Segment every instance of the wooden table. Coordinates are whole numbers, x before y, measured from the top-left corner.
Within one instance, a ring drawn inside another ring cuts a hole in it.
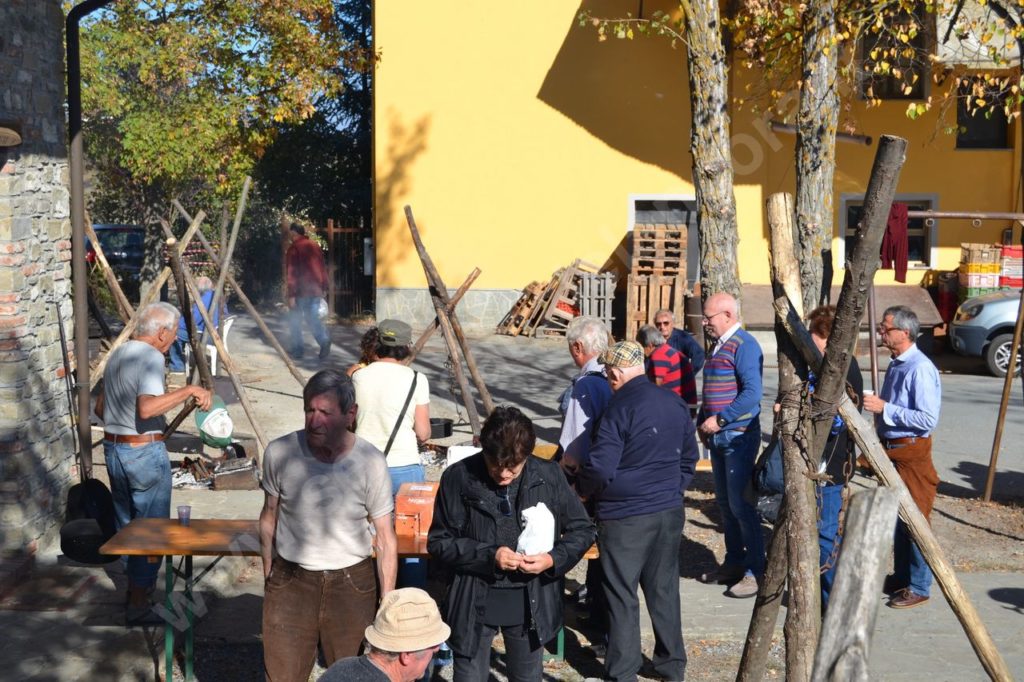
[[[157,611],[165,621],[165,679],[172,682],[174,630],[180,628],[185,630],[185,681],[194,680],[194,587],[224,556],[260,556],[258,521],[241,519],[192,519],[189,526],[183,526],[175,519],[138,518],[132,521],[101,547],[100,552],[110,555],[165,556],[165,604]],[[429,558],[426,535],[410,536],[397,536],[399,558]],[[218,557],[197,576],[193,576],[193,559],[197,555]],[[182,578],[184,585],[180,606],[175,604],[174,587],[177,576]],[[555,659],[561,660],[564,650],[563,633],[560,629]],[[598,552],[595,544],[584,556],[588,559],[597,558]],[[178,569],[174,569],[173,560],[175,556],[183,557]]]
[[[260,556],[258,520],[192,519],[190,526],[183,526],[175,519],[160,519],[140,518],[132,521],[101,547],[101,553],[113,555],[156,556],[165,557],[165,604],[157,611],[165,621],[165,677],[168,682],[172,680],[175,629],[183,629],[185,633],[185,680],[194,680],[194,587],[224,556]],[[398,541],[398,555],[403,558],[427,558],[427,536],[399,536]],[[218,558],[197,576],[193,576],[193,560],[194,556],[213,556]],[[175,604],[174,591],[176,576],[183,578],[184,586],[179,606]],[[174,569],[173,560],[175,556],[182,556],[178,569]]]

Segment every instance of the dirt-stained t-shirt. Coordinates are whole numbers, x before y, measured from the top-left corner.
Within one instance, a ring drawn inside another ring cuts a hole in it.
[[[370,557],[372,552],[371,520],[393,512],[390,476],[382,453],[370,443],[357,437],[351,450],[339,461],[328,464],[316,459],[308,447],[304,431],[297,431],[271,442],[264,453],[262,486],[267,493],[279,499],[275,539],[278,555],[309,570],[335,570],[352,566]]]

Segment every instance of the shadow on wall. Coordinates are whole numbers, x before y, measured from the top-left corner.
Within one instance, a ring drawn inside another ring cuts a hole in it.
[[[388,137],[389,141],[383,162],[378,164],[378,168],[384,169],[384,173],[377,175],[376,188],[376,226],[375,245],[378,264],[388,263],[377,272],[377,286],[395,286],[391,271],[406,259],[417,257],[406,228],[404,215],[395,215],[392,210],[401,206],[402,198],[408,195],[410,190],[410,169],[417,157],[425,150],[430,127],[430,118],[425,116],[410,124],[403,123],[398,114],[392,110],[387,113],[389,130]]]
[[[689,147],[690,110],[685,47],[661,36],[639,36],[633,40],[610,38],[600,42],[596,29],[591,26],[581,27],[575,17],[567,27],[565,39],[538,93],[539,99],[566,116],[611,147],[638,160],[658,166],[691,183],[692,174]],[[613,0],[583,0],[579,9],[597,17],[620,17],[630,10],[636,17],[637,5]],[[653,2],[644,6],[644,17],[649,18],[656,9],[671,10],[675,2]]]

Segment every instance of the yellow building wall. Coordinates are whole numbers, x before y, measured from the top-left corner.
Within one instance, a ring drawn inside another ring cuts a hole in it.
[[[579,3],[560,0],[521,0],[513,5],[487,2],[390,0],[375,5],[375,33],[382,56],[375,82],[375,146],[377,285],[381,287],[423,287],[426,281],[406,224],[403,207],[410,204],[427,248],[446,283],[455,287],[477,265],[483,273],[473,288],[520,288],[579,258],[601,265],[613,260],[627,230],[630,194],[693,195],[690,176],[689,123],[684,50],[664,40],[598,41],[596,31],[578,28]],[[605,8],[610,16],[622,5],[610,1]]]
[[[483,271],[474,289],[518,289],[579,257],[599,265],[621,263],[632,195],[693,196],[689,147],[690,118],[684,48],[658,38],[598,41],[595,30],[578,26],[579,1],[521,0],[513,5],[487,2],[390,0],[375,5],[375,34],[382,57],[375,80],[375,186],[378,287],[424,288],[425,278],[408,231],[403,206],[411,205],[428,251],[446,284],[456,287],[475,266]],[[906,100],[870,109],[855,100],[848,115],[860,133],[877,138],[885,133],[907,137],[910,143],[898,193],[936,194],[939,211],[1008,211],[1013,209],[1017,160],[1013,151],[955,150],[955,136],[942,133],[935,113],[913,122],[905,117]],[[734,107],[732,132],[738,222],[740,278],[743,283],[769,283],[768,244],[763,203],[772,192],[794,190],[793,134],[773,133],[765,126],[770,117]],[[841,193],[864,193],[877,146],[838,145],[834,200],[836,235],[840,226]],[[991,221],[976,229],[964,220],[938,222],[938,262],[931,267],[955,269],[961,241],[997,241],[1005,224]],[[611,0],[584,3],[597,16],[621,15],[622,3]],[[754,75],[733,64],[730,87],[737,94]],[[924,271],[910,271],[908,283],[919,283]],[[876,282],[891,283],[892,271],[882,271]],[[837,284],[842,278],[842,262],[835,262]],[[660,8],[648,1],[645,14]],[[661,8],[670,9],[678,4],[665,0]]]

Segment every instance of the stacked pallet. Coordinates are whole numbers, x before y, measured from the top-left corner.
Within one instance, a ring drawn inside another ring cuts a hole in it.
[[[615,284],[614,276],[608,273],[600,274],[598,266],[577,259],[567,267],[556,270],[547,284],[533,282],[524,289],[520,297],[496,328],[497,333],[515,336],[522,334],[538,336],[564,336],[572,319],[581,314],[592,315],[602,320],[610,329],[612,318],[611,310]]]
[[[678,314],[683,310],[684,297],[688,294],[686,283],[687,241],[687,225],[635,225],[633,232],[633,247],[631,257],[631,270],[627,280],[627,310],[625,338],[634,339],[640,326],[652,323],[655,313],[662,308],[669,309]]]
[[[1002,245],[1000,251],[1000,287],[1007,288],[1020,289],[1024,284],[1024,246]]]
[[[961,247],[961,256],[959,268],[959,297],[961,301],[977,296],[999,290],[1000,284],[1000,258],[1001,252],[999,247],[991,244],[981,244],[963,243]]]

